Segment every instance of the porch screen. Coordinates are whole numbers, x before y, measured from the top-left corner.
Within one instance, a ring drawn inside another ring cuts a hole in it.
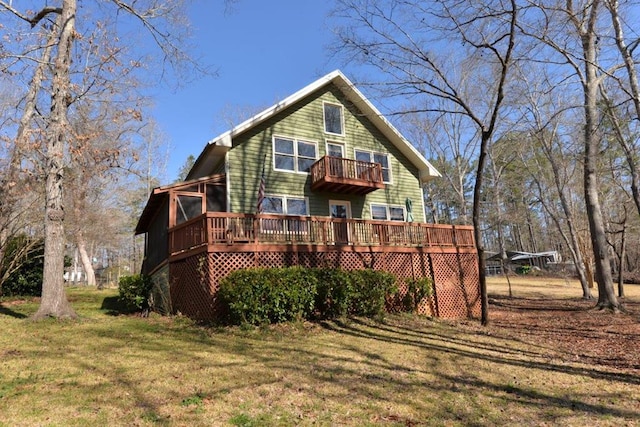
[[[202,197],[194,196],[178,195],[176,201],[176,224],[180,224],[201,215],[202,213]]]

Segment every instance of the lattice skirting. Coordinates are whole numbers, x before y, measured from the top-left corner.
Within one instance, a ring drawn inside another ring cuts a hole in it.
[[[446,318],[480,317],[480,299],[477,257],[475,253],[344,252],[340,251],[319,252],[204,252],[176,261],[170,262],[169,269],[171,308],[174,313],[181,313],[197,320],[214,320],[222,315],[222,309],[216,297],[219,280],[235,270],[252,267],[281,267],[298,265],[308,267],[340,267],[348,270],[368,268],[387,271],[398,277],[398,287],[402,296],[407,290],[405,279],[428,277],[435,281],[435,294],[421,304],[418,310],[421,314]],[[391,305],[387,309],[392,310],[398,308]]]

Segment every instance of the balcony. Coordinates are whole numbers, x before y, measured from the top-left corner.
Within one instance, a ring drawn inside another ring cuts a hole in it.
[[[318,191],[363,195],[379,189],[384,189],[385,185],[383,181],[382,169],[380,164],[328,156],[324,156],[312,165],[310,169],[311,175],[311,191]]]
[[[233,251],[242,246],[250,245],[256,250],[276,245],[281,247],[306,246],[310,248],[331,247],[348,245],[369,250],[373,247],[414,248],[435,247],[449,251],[474,248],[473,228],[469,226],[461,226],[353,219],[340,219],[325,217],[291,216],[268,214],[259,215],[211,212],[169,229],[169,247],[170,255],[175,255],[205,246],[216,247],[216,251]]]

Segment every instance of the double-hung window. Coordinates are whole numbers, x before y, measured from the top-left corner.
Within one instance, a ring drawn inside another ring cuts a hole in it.
[[[329,103],[323,103],[324,123],[324,128],[326,133],[338,135],[344,135],[344,122],[343,109],[342,105]]]
[[[405,221],[404,207],[400,206],[387,205],[383,204],[371,204],[371,216],[373,220],[382,220],[401,221]]]
[[[316,143],[283,137],[274,137],[273,143],[274,155],[274,168],[278,170],[305,173],[309,173],[310,168],[317,158],[317,145]]]
[[[384,183],[391,183],[391,169],[388,154],[377,152],[355,149],[355,156],[356,160],[373,163],[378,163],[381,165],[383,180]]]

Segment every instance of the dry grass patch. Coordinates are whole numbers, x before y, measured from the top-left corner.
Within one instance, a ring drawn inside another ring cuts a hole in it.
[[[23,317],[35,311],[37,302],[0,304],[0,426],[63,425],[133,425],[142,426],[275,425],[279,426],[310,425],[462,426],[525,425],[634,425],[640,417],[640,378],[637,372],[560,357],[557,349],[517,335],[498,324],[483,329],[474,321],[446,322],[411,316],[389,315],[384,322],[356,319],[316,324],[304,323],[254,329],[200,327],[183,318],[115,316],[100,308],[105,298],[112,297],[114,292],[70,288],[69,293],[82,320],[75,322],[27,322]]]

